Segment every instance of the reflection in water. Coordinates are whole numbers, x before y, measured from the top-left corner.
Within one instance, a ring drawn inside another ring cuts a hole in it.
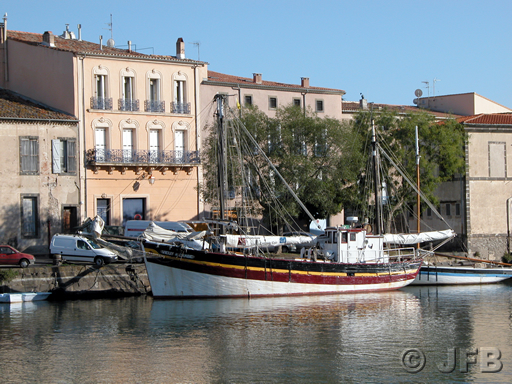
[[[2,382],[104,382],[143,383],[150,382],[289,382],[300,383],[323,382],[500,382],[512,373],[511,285],[506,284],[459,287],[412,287],[393,292],[310,297],[165,301],[155,301],[149,297],[109,300],[25,303],[14,306],[0,305],[0,366],[2,370]],[[501,373],[481,374],[478,367],[470,366],[469,373],[461,373],[459,367],[449,374],[439,373],[435,364],[445,360],[447,348],[473,348],[487,346],[501,349],[504,366]],[[427,358],[424,371],[414,374],[406,372],[398,359],[405,348],[420,348]]]

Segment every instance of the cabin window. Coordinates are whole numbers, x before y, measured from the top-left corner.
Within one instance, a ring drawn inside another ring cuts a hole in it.
[[[342,235],[342,243],[347,243],[348,236],[347,232],[343,232]]]
[[[356,234],[354,233],[350,233],[350,241],[355,241],[356,239]]]

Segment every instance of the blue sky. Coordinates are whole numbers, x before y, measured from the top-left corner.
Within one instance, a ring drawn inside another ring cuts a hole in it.
[[[67,23],[76,34],[78,24],[82,24],[82,39],[99,43],[99,35],[110,39],[109,22],[113,14],[113,37],[117,46],[126,46],[129,39],[143,53],[174,55],[176,39],[182,36],[186,43],[186,57],[198,59],[198,49],[194,42],[199,42],[200,59],[209,63],[210,70],[251,78],[253,73],[261,73],[264,80],[300,84],[300,77],[310,77],[310,85],[346,90],[345,100],[357,101],[362,92],[369,102],[412,105],[415,89],[422,89],[424,97],[435,90],[435,95],[474,92],[512,109],[512,22],[512,0],[477,1],[473,0],[387,1],[304,0],[214,1],[184,0],[121,1],[91,0],[80,2],[69,1],[2,0],[0,14],[8,14],[8,29],[40,33],[48,30],[60,36]],[[424,81],[430,82],[428,90]]]

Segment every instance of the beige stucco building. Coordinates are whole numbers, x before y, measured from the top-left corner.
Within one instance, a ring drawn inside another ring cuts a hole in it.
[[[510,252],[510,241],[512,198],[512,153],[510,149],[512,145],[512,113],[503,114],[481,114],[459,119],[464,126],[468,136],[466,154],[465,206],[468,248],[470,252],[491,260],[500,260],[504,253]]]
[[[199,113],[201,80],[207,77],[207,64],[185,58],[184,41],[180,38],[176,43],[176,54],[172,56],[147,55],[132,51],[130,41],[127,49],[116,49],[111,42],[94,43],[81,40],[79,30],[77,39],[68,29],[59,37],[48,31],[41,34],[9,31],[4,22],[1,38],[0,85],[79,118],[77,151],[80,198],[80,220],[100,214],[109,225],[119,225],[130,219],[165,220],[182,220],[195,218],[200,213],[197,187],[200,162]]]
[[[49,239],[55,232],[71,232],[78,224],[80,198],[76,148],[78,128],[78,121],[74,116],[59,112],[4,89],[0,89],[0,173],[2,180],[0,187],[0,243],[9,244],[21,250],[36,254],[46,253]]]

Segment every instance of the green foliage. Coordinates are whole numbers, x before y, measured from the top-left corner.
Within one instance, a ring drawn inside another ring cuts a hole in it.
[[[423,194],[436,205],[437,200],[434,194],[440,183],[451,180],[464,172],[464,146],[466,137],[462,126],[452,119],[441,122],[436,122],[433,116],[425,112],[401,114],[393,111],[385,110],[378,113],[362,112],[354,119],[353,126],[365,143],[369,143],[371,134],[369,130],[372,116],[379,140],[379,145],[384,149],[415,183],[416,179],[416,158],[415,127],[418,127],[420,159],[420,188]],[[416,193],[397,171],[386,159],[381,159],[385,169],[381,177],[386,183],[393,204],[385,208],[387,216],[385,220],[389,227],[405,204],[414,204],[416,200]]]
[[[18,276],[18,271],[13,269],[0,269],[0,283],[7,283],[11,281]]]
[[[512,264],[512,254],[510,253],[505,253],[502,257],[502,262],[510,264]]]
[[[361,153],[357,150],[360,146],[357,142],[360,138],[351,134],[351,126],[329,117],[321,118],[309,111],[305,114],[303,110],[295,106],[279,108],[275,118],[270,118],[256,108],[243,109],[242,122],[263,151],[314,217],[325,218],[342,210],[345,202],[349,200],[347,188],[356,181],[364,159]],[[250,186],[255,205],[259,206],[268,220],[277,216],[271,212],[277,206],[272,197],[277,198],[279,205],[295,218],[307,220],[307,217],[285,186],[275,174],[267,162],[254,149],[254,144],[248,143],[237,137],[236,142],[247,149],[242,156],[245,162],[250,168],[251,179],[239,180],[245,176],[242,171],[228,172],[230,181],[237,183],[243,181]],[[217,180],[215,155],[217,144],[215,135],[211,133],[206,141],[203,161],[206,182],[203,197],[213,202],[217,200],[215,189]],[[234,159],[238,156],[229,156],[230,169],[236,168]]]

